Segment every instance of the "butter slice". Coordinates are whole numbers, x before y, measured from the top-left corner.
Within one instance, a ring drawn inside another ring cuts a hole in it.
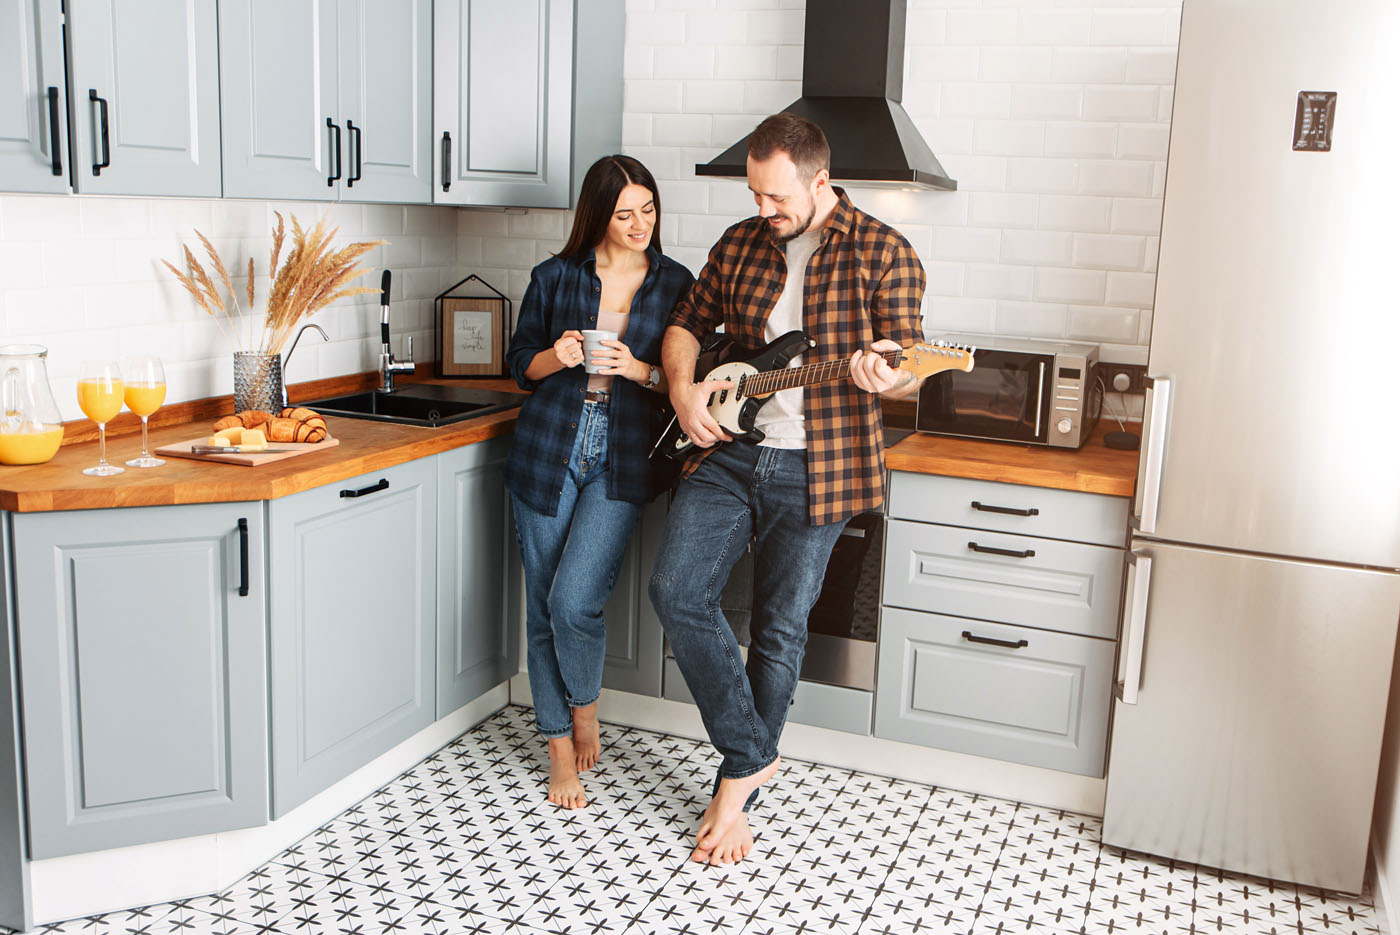
[[[215,439],[224,439],[226,444],[230,445],[237,444],[244,430],[242,427],[237,426],[217,431],[213,437]],[[219,442],[215,441],[211,444],[219,444]]]
[[[207,440],[207,445],[215,447],[231,447],[231,442],[228,436],[214,435]]]
[[[239,447],[245,450],[259,450],[267,448],[268,444],[264,432],[260,429],[243,429],[239,443]]]

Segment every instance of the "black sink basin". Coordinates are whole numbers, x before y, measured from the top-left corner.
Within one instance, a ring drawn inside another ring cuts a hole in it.
[[[436,427],[517,407],[524,399],[523,395],[462,386],[427,384],[407,384],[390,393],[372,390],[299,404],[323,414],[419,426]]]

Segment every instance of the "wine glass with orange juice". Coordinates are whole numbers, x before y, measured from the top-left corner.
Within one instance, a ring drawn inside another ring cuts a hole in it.
[[[163,465],[166,461],[149,455],[147,436],[148,418],[161,407],[165,399],[167,386],[160,358],[151,356],[128,357],[123,361],[124,401],[128,409],[140,417],[142,424],[142,448],[140,457],[125,462],[129,466],[147,468]]]
[[[114,361],[84,361],[81,367],[77,388],[79,406],[87,417],[99,426],[99,464],[83,470],[84,475],[107,476],[123,473],[125,468],[108,463],[105,453],[105,426],[122,408],[124,396],[124,385],[119,368]]]

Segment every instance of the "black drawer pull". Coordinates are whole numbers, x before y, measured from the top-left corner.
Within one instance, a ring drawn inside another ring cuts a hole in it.
[[[328,116],[325,121],[327,126],[333,133],[335,170],[333,175],[328,175],[327,186],[332,188],[335,182],[342,178],[343,172],[341,148],[341,128]]]
[[[249,596],[249,553],[248,522],[246,518],[238,518],[238,528],[240,536],[240,586],[238,592],[240,596]]]
[[[441,183],[442,189],[445,193],[450,189],[452,173],[451,158],[451,139],[449,131],[444,131],[441,142],[442,152],[441,156],[442,160]]]
[[[1020,551],[1004,549],[1002,548],[981,546],[974,541],[968,541],[968,548],[973,551],[980,553],[993,554],[1017,558],[1027,558],[1035,556],[1035,551],[1030,549]]]
[[[971,633],[971,631],[964,630],[961,635],[966,640],[970,642],[991,645],[1008,648],[1015,649],[1023,648],[1028,646],[1028,642],[1025,638],[1017,641],[1003,640],[994,638],[978,636]]]
[[[354,167],[353,174],[346,176],[347,187],[353,187],[353,183],[362,179],[362,152],[363,148],[362,135],[362,128],[354,126],[353,121],[346,119],[346,126],[349,137],[349,145],[353,153],[352,163]]]
[[[356,490],[343,489],[339,491],[340,498],[357,498],[383,490],[388,489],[389,483],[387,479],[381,478],[376,484]]]
[[[1040,514],[1038,508],[1032,508],[1024,509],[1003,507],[991,505],[987,505],[975,500],[971,502],[971,507],[975,510],[996,513],[1023,516],[1035,516]]]
[[[62,164],[58,141],[60,132],[59,119],[59,92],[57,86],[50,86],[47,90],[48,108],[50,128],[50,137],[51,171],[54,176],[59,176],[63,174]]]
[[[102,153],[102,161],[93,163],[92,170],[94,176],[100,176],[101,170],[110,166],[110,145],[108,107],[107,99],[99,97],[95,89],[90,89],[90,102],[98,104],[99,128],[99,137]]]

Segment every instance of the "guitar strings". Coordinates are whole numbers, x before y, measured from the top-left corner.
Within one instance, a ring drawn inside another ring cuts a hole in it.
[[[740,379],[737,391],[740,396],[759,396],[790,388],[835,380],[848,372],[849,359],[833,359],[786,369],[746,375]],[[904,360],[904,349],[878,352],[891,366],[896,366]]]

